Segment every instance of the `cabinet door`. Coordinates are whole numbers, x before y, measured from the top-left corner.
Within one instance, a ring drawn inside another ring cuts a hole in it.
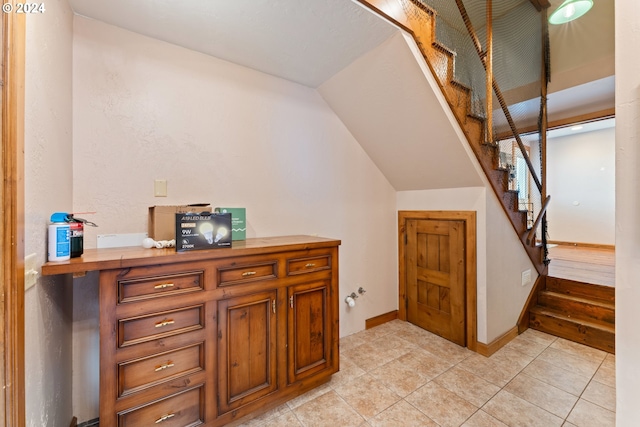
[[[218,414],[225,413],[269,394],[277,389],[276,362],[276,290],[272,290],[218,301]]]
[[[331,340],[329,295],[330,287],[330,280],[320,280],[304,284],[291,286],[288,289],[289,306],[288,315],[288,380],[290,384],[308,377],[328,368],[331,366],[330,359],[331,353],[330,344]]]

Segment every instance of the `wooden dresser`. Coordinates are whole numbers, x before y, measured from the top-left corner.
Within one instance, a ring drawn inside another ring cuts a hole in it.
[[[165,427],[220,426],[250,414],[255,415],[284,402],[326,381],[339,369],[338,270],[338,240],[307,236],[286,236],[234,242],[232,248],[176,253],[174,249],[121,248],[86,250],[82,257],[43,265],[42,275],[51,275],[99,271],[100,341],[100,426],[105,427],[160,426]]]

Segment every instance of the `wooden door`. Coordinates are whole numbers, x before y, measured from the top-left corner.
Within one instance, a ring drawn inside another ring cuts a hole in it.
[[[330,358],[330,339],[328,295],[330,283],[329,279],[304,284],[291,286],[288,289],[289,306],[288,325],[288,380],[290,384],[312,375],[318,372],[331,367]]]
[[[466,345],[465,300],[465,258],[464,221],[454,220],[408,219],[406,223],[406,245],[405,256],[407,304],[407,320],[421,327],[460,345]]]
[[[218,412],[221,414],[237,408],[277,390],[276,361],[276,290],[272,290],[219,301],[218,306]]]

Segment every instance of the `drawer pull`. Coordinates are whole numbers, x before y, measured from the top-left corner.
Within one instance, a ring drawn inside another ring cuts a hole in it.
[[[256,271],[249,271],[242,273],[242,276],[246,277],[248,276],[252,276],[256,274]]]
[[[174,324],[176,322],[172,319],[164,319],[164,320],[155,324],[155,326],[156,328],[163,327],[165,326]]]
[[[314,263],[307,263],[305,266],[305,268],[311,268],[315,267],[316,264]]]
[[[168,413],[170,414],[163,415],[158,419],[155,422],[155,424],[158,424],[169,419],[174,417],[175,415],[175,413]]]
[[[174,363],[170,361],[167,362],[167,363],[156,367],[154,371],[157,372],[173,367],[174,367]]]
[[[275,298],[272,302],[272,310],[275,315],[276,312],[276,302]]]
[[[153,287],[156,289],[163,289],[167,288],[174,287],[174,284],[172,283],[162,283],[164,284],[160,284]]]

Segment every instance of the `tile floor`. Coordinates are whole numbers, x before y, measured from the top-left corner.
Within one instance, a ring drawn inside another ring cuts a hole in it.
[[[396,320],[340,339],[341,370],[326,384],[242,425],[246,426],[363,427],[457,426],[474,427],[495,426],[550,427],[555,426],[600,427],[615,426],[615,356],[601,351],[530,329],[516,338],[489,358],[479,355],[406,322]]]

